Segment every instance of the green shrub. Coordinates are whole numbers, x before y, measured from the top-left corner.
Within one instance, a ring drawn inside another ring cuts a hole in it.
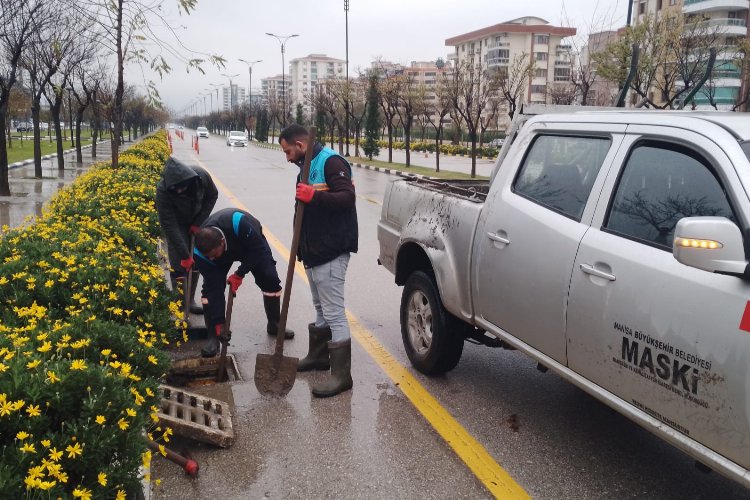
[[[4,231],[0,238],[0,446],[0,498],[48,498],[67,497],[121,498],[140,483],[138,468],[151,459],[143,434],[153,424],[160,401],[157,392],[159,381],[168,368],[169,358],[160,347],[179,338],[183,322],[170,319],[179,315],[179,304],[166,288],[163,270],[157,258],[158,226],[154,205],[155,185],[169,152],[164,131],[121,154],[121,168],[101,164],[55,195],[34,224]]]

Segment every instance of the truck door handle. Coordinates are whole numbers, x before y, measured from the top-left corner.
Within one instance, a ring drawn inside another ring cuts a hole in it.
[[[616,281],[616,276],[612,274],[601,271],[597,269],[593,266],[588,264],[580,264],[580,268],[584,273],[588,274],[610,281]]]
[[[496,233],[488,232],[487,235],[490,240],[501,243],[506,244],[506,245],[510,243],[509,239],[499,235]]]

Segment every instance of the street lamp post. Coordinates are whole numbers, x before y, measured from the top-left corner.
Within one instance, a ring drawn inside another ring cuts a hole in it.
[[[266,33],[266,34],[275,38],[279,41],[281,47],[282,65],[282,126],[286,126],[286,118],[287,114],[286,101],[285,70],[284,56],[285,50],[285,45],[288,39],[299,36],[298,34],[294,34],[287,36],[279,36],[272,33]]]
[[[221,75],[229,79],[230,87],[229,86],[230,94],[230,99],[229,110],[231,114],[233,107],[233,86],[232,79],[240,75],[238,74],[231,75],[223,74]]]
[[[348,46],[348,22],[349,0],[344,0],[345,19],[346,29],[345,31],[346,35],[346,49],[345,53],[346,63],[346,82],[345,105],[345,139],[346,137],[345,154],[348,158],[350,154],[349,149],[349,69]]]
[[[240,58],[239,61],[244,63],[248,66],[249,74],[248,100],[249,105],[252,106],[252,68],[254,64],[262,62],[262,60],[250,61],[245,60]]]
[[[213,89],[206,88],[204,90],[210,98],[210,101],[209,114],[213,113]]]
[[[217,98],[217,112],[220,111],[219,106],[219,88],[222,86],[219,84],[212,84],[214,83],[208,85],[211,87],[214,87],[215,92],[216,90]]]

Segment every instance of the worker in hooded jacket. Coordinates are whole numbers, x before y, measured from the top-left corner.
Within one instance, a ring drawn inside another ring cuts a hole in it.
[[[190,299],[190,311],[197,314],[202,314],[202,307],[195,303],[194,298],[197,282],[197,273],[193,270],[194,262],[191,252],[191,236],[197,233],[202,223],[208,218],[218,198],[218,191],[209,173],[199,166],[189,166],[171,156],[167,161],[162,173],[162,178],[156,188],[156,205],[159,221],[167,242],[170,267],[170,276],[173,289],[181,288],[188,272],[194,273],[191,282]]]

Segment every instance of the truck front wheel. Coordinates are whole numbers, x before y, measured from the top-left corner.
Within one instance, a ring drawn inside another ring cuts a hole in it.
[[[459,361],[462,353],[464,340],[462,332],[466,328],[461,321],[445,310],[440,299],[434,277],[422,271],[417,271],[410,275],[404,287],[401,303],[400,317],[402,337],[406,352],[413,366],[420,372],[430,375],[443,373],[454,368]]]

